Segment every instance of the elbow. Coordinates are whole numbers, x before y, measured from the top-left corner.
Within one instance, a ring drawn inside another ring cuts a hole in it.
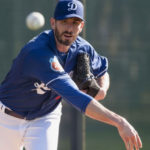
[[[103,90],[102,99],[106,99],[105,98],[107,94],[107,91],[105,90]]]
[[[99,101],[104,100],[107,94],[107,91],[103,89],[102,88],[94,98]]]
[[[105,91],[101,96],[101,100],[104,100],[107,94]]]

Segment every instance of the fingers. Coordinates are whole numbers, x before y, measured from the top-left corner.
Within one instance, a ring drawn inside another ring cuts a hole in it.
[[[125,144],[126,150],[129,150],[129,145],[127,139],[123,138],[123,140]]]
[[[126,150],[134,150],[135,147],[136,150],[140,150],[138,149],[142,148],[142,143],[140,138],[137,133],[131,137],[130,136],[128,137],[122,137],[123,140],[125,144]]]
[[[136,150],[140,150],[138,149],[141,148],[138,142],[137,137],[138,136],[133,136],[129,139],[128,146],[129,144],[128,148],[129,146],[129,150],[134,150],[134,147]]]
[[[136,149],[136,150],[140,150],[138,149],[142,148],[142,142],[137,132],[136,133],[136,134],[134,138],[133,139],[133,143]]]
[[[137,135],[137,142],[139,146],[139,148],[142,148],[142,142],[138,134]]]
[[[126,121],[128,120],[123,120],[123,127],[121,128],[117,128],[119,129],[119,133],[121,136],[125,144],[127,150],[135,150],[133,149],[138,150],[141,148],[142,148],[142,143],[140,138],[137,132],[130,123]]]
[[[130,139],[127,139],[123,140],[125,144],[126,150],[134,150],[134,146],[136,145],[134,145],[132,140]],[[137,146],[136,149],[137,150],[139,150]]]
[[[137,150],[139,150],[139,145],[138,145],[136,137],[134,139],[133,137],[133,142],[136,149]]]
[[[127,139],[125,140],[126,142],[125,141],[126,148],[128,150],[134,150],[134,147],[131,139]]]
[[[132,141],[133,140],[129,140],[129,150],[134,150],[134,145]]]

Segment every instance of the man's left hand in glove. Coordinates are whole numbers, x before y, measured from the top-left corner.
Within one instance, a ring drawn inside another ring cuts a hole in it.
[[[77,57],[77,64],[74,71],[73,75],[73,79],[75,83],[76,83],[80,90],[81,90],[85,92],[93,97],[98,100],[101,100],[105,98],[107,91],[109,87],[109,77],[108,73],[106,73],[101,77],[97,79],[95,79],[94,75],[91,73],[90,68],[90,62],[89,55],[86,53],[79,53]]]

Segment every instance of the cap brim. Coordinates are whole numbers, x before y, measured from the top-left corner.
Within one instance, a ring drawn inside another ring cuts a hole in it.
[[[54,18],[57,20],[63,20],[69,18],[75,18],[73,17],[78,18],[84,21],[84,20],[81,16],[74,14],[68,14],[70,15],[61,16]]]

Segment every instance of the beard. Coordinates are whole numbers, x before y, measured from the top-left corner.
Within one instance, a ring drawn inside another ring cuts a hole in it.
[[[55,35],[56,38],[59,43],[66,46],[69,46],[75,41],[76,37],[72,35],[74,34],[71,32],[65,31],[62,33],[59,32],[57,28],[57,26],[54,31]],[[66,34],[73,37],[72,40],[70,39],[71,40],[67,39],[62,40],[64,39],[62,38],[64,34]]]

